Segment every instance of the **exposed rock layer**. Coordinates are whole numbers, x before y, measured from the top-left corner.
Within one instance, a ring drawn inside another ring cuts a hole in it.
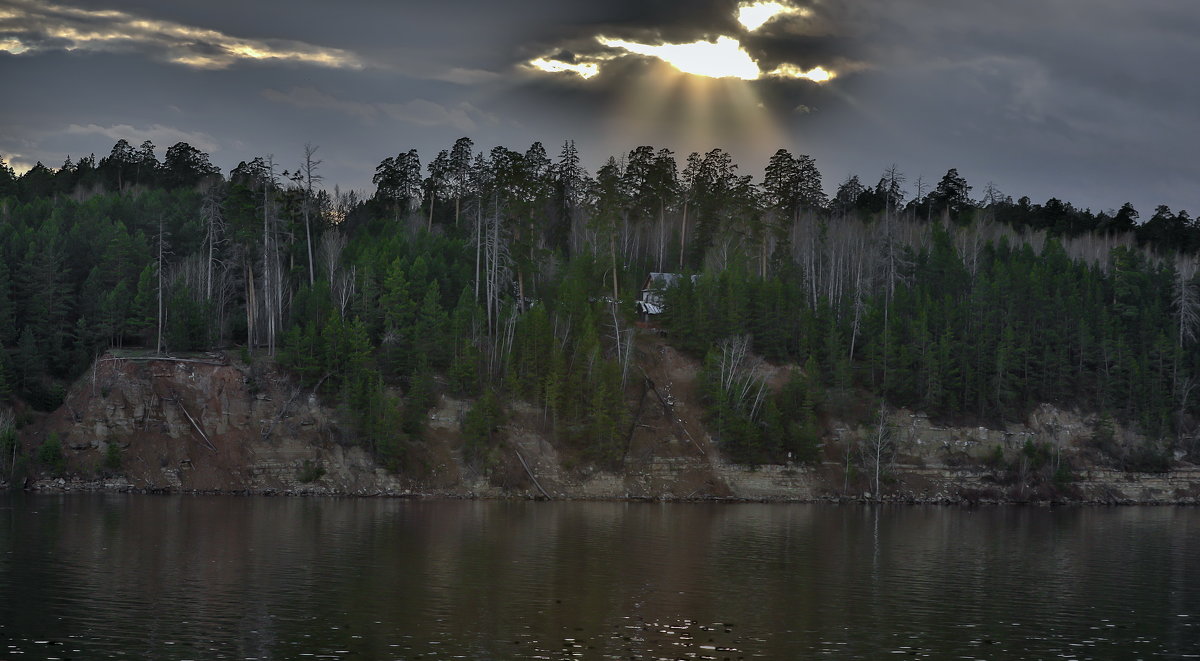
[[[339,412],[273,369],[246,366],[226,355],[181,359],[129,359],[106,356],[72,388],[63,407],[21,432],[29,448],[56,432],[67,454],[70,477],[41,479],[33,483],[36,488],[367,495],[432,495],[466,497],[545,497],[571,499],[739,499],[793,501],[866,498],[914,502],[1016,502],[1050,500],[1114,503],[1200,503],[1200,469],[1180,461],[1166,473],[1126,473],[1100,465],[1088,456],[1097,427],[1095,418],[1042,405],[1023,423],[1001,429],[941,426],[922,414],[899,410],[890,417],[897,453],[884,472],[881,494],[870,494],[870,481],[861,470],[862,454],[841,452],[871,435],[870,425],[835,423],[827,439],[826,460],[821,466],[737,466],[724,461],[703,427],[694,388],[698,365],[659,340],[642,343],[638,361],[645,380],[629,390],[637,415],[620,472],[591,470],[577,459],[577,450],[556,442],[540,409],[519,406],[510,416],[503,443],[485,472],[462,462],[459,424],[470,403],[445,397],[431,413],[422,467],[394,474],[378,466],[339,420]],[[983,467],[989,456],[1020,457],[1027,441],[1046,445],[1055,458],[1077,466],[1070,480],[1051,485],[1032,471]],[[120,447],[121,468],[100,480],[111,443]],[[1136,435],[1115,425],[1110,432],[1117,442],[1137,442]]]

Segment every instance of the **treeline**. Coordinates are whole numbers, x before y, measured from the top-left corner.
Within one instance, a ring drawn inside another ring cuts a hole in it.
[[[822,393],[814,399],[792,398],[784,409],[800,422],[822,409],[844,416],[854,408],[836,398],[876,393],[894,405],[908,407],[965,424],[1019,421],[1041,402],[1072,407],[1131,422],[1158,442],[1144,464],[1162,467],[1178,444],[1195,450],[1196,408],[1193,395],[1200,359],[1195,343],[1199,302],[1195,260],[1161,261],[1125,244],[1110,248],[1098,259],[1072,259],[1062,241],[1050,238],[1037,247],[1008,232],[990,240],[962,241],[973,229],[935,224],[924,228],[924,238],[903,249],[893,287],[878,278],[874,287],[856,287],[834,297],[819,296],[813,305],[803,272],[765,278],[747,276],[745,266],[686,280],[667,291],[664,325],[673,341],[722,367],[730,350],[724,338],[750,337],[757,352],[776,362],[804,364],[805,381],[818,384],[799,391]],[[724,386],[709,397],[721,406],[719,427],[728,427],[733,452],[749,457],[777,458],[782,452],[800,449],[783,434],[771,432],[766,409],[755,410],[752,398],[731,396],[748,388]],[[886,252],[868,250],[864,262],[875,261],[875,273],[885,273]],[[708,370],[709,384],[730,370]],[[1067,244],[1075,253],[1095,247]],[[960,250],[970,244],[968,259]]]
[[[875,398],[944,415],[1006,420],[1044,401],[1108,412],[1172,443],[1194,442],[1197,295],[1193,252],[1200,244],[1193,219],[1161,207],[1142,225],[1132,207],[1094,214],[1053,199],[1040,206],[986,187],[982,200],[954,169],[932,187],[917,179],[911,196],[895,166],[870,187],[851,176],[828,197],[813,158],[778,150],[756,181],[719,148],[678,161],[670,150],[641,147],[607,161],[592,177],[570,141],[552,158],[539,142],[521,153],[500,146],[483,153],[464,137],[423,164],[415,149],[381,161],[371,194],[325,190],[315,147],[286,169],[269,157],[252,158],[223,176],[204,153],[180,142],[159,161],[149,142],[136,149],[122,139],[105,158],[86,157],[54,170],[38,165],[18,177],[0,161],[0,388],[46,410],[59,404],[65,384],[108,347],[137,346],[161,352],[242,346],[248,359],[267,354],[347,407],[359,440],[393,468],[419,464],[423,421],[439,390],[478,399],[465,424],[468,457],[484,466],[490,461],[508,402],[517,397],[542,408],[547,425],[586,461],[611,465],[622,459],[633,419],[624,398],[640,384],[633,365],[633,302],[649,271],[700,274],[668,292],[663,324],[672,342],[706,360],[705,391],[713,427],[730,456],[749,462],[816,459],[822,424],[845,401]],[[801,366],[782,389],[765,388],[757,358]]]

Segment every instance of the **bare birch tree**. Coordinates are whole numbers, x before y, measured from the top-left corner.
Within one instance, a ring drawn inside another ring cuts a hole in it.
[[[262,211],[263,217],[262,283],[265,329],[265,339],[269,355],[275,355],[276,339],[282,320],[284,288],[278,242],[278,222],[276,206],[276,197],[278,184],[273,157],[269,155],[265,160],[262,185],[263,199]]]
[[[160,215],[159,219],[156,245],[157,249],[156,269],[157,273],[157,305],[156,322],[157,328],[155,353],[161,355],[163,351],[163,329],[165,321],[164,296],[165,278],[165,261],[168,250],[163,220]]]
[[[213,298],[213,275],[214,265],[220,263],[217,256],[218,246],[226,243],[224,219],[221,208],[222,201],[221,196],[222,184],[217,180],[213,179],[208,182],[203,191],[201,201],[201,217],[205,224],[205,230],[204,243],[207,253],[204,288],[205,295],[204,300],[211,303]]]
[[[721,352],[718,364],[718,386],[729,398],[729,402],[734,408],[744,411],[751,420],[757,420],[766,394],[766,382],[761,373],[763,361],[761,357],[754,356],[750,353],[751,339],[746,334],[723,339],[719,345]]]
[[[352,265],[348,270],[342,267],[342,255],[347,243],[346,236],[337,229],[331,229],[323,234],[318,247],[318,256],[322,266],[325,270],[331,297],[339,312],[339,317],[344,319],[346,310],[354,294],[356,282],[356,268]]]
[[[317,174],[317,170],[322,161],[313,158],[319,147],[306,143],[304,147],[304,160],[300,172],[304,189],[304,195],[302,210],[305,227],[308,264],[309,286],[314,286],[314,267],[311,224],[312,207],[314,200],[314,186],[319,184],[323,179],[322,175]]]
[[[872,497],[878,502],[881,498],[881,481],[885,471],[889,468],[894,460],[896,449],[893,430],[887,421],[888,410],[885,403],[881,402],[879,407],[877,423],[864,442],[860,447],[863,465],[871,476],[873,486]]]
[[[1182,348],[1186,342],[1195,341],[1200,323],[1200,294],[1197,290],[1196,276],[1198,268],[1195,257],[1189,257],[1178,258],[1176,265],[1176,276],[1174,284],[1174,301],[1178,326],[1177,335],[1178,346]]]
[[[482,246],[484,274],[484,300],[489,332],[489,336],[496,337],[500,312],[500,302],[504,291],[512,281],[512,262],[507,239],[507,233],[502,230],[502,221],[498,199],[494,199],[493,213],[482,218],[481,227],[476,230],[483,233],[483,242]]]
[[[318,246],[317,254],[325,271],[329,286],[332,292],[337,273],[340,269],[342,254],[347,244],[346,236],[339,229],[331,229],[323,235]]]

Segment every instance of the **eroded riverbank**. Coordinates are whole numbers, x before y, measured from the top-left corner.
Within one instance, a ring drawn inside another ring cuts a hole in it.
[[[190,489],[180,485],[137,483],[126,478],[90,479],[78,477],[40,478],[21,486],[35,492],[106,492],[156,494],[214,494],[280,496],[337,496],[437,499],[517,499],[587,501],[733,502],[819,503],[868,502],[957,505],[1005,504],[1180,505],[1200,505],[1200,469],[1173,470],[1167,473],[1133,473],[1095,470],[1052,491],[1026,485],[1002,485],[988,472],[939,469],[899,469],[891,476],[894,481],[880,497],[867,493],[840,493],[827,489],[818,469],[768,466],[751,469],[725,465],[720,475],[729,492],[721,495],[676,492],[672,487],[679,485],[691,467],[660,463],[653,467],[654,473],[601,475],[573,483],[552,482],[545,494],[536,489],[500,488],[481,479],[448,490],[398,484],[371,490],[341,490],[336,485],[281,482],[279,486],[237,489]]]
[[[495,447],[484,460],[465,459],[462,421],[472,402],[441,395],[432,410],[419,448],[398,471],[380,467],[343,421],[346,411],[326,405],[316,394],[299,387],[279,370],[245,365],[229,355],[215,354],[202,360],[101,360],[89,377],[74,384],[60,410],[30,423],[20,432],[29,456],[51,436],[62,446],[63,462],[55,476],[34,468],[17,485],[37,490],[382,496],[444,498],[591,500],[834,502],[863,500],[914,503],[1000,503],[1195,504],[1200,502],[1200,469],[1178,450],[1165,471],[1120,471],[1100,449],[1096,434],[1103,432],[1107,448],[1147,445],[1134,431],[1092,415],[1041,405],[1022,422],[1001,427],[954,426],[905,409],[893,410],[887,420],[893,438],[876,477],[868,449],[873,434],[870,420],[836,419],[827,420],[819,464],[746,466],[728,462],[705,426],[696,389],[698,364],[653,337],[643,359],[646,384],[631,423],[627,449],[617,468],[603,471],[581,460],[577,449],[555,437],[541,408],[512,404]]]

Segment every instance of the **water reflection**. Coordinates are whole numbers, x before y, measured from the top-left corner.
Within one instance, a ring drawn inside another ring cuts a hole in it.
[[[1200,513],[1188,508],[1055,509],[1013,508],[978,509],[805,505],[704,505],[603,503],[423,502],[397,500],[71,495],[0,499],[0,656],[187,659],[253,658],[508,659],[526,658],[697,659],[791,658],[826,655],[838,658],[878,658],[884,653],[933,658],[1042,658],[1183,657],[1200,649],[1200,594],[1188,581],[1200,571]]]

